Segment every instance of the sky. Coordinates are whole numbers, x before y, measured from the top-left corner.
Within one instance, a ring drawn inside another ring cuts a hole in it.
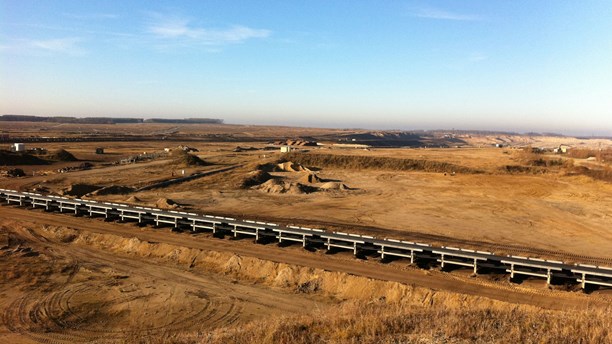
[[[397,1],[393,0],[195,1],[0,0],[0,114],[178,118],[204,117],[225,119],[225,123],[291,125],[322,127],[394,129],[463,129],[553,132],[586,135],[612,135],[612,0],[534,0]]]

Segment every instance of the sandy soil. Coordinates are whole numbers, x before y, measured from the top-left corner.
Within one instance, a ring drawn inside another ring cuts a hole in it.
[[[356,260],[350,252],[305,251],[300,246],[256,245],[249,239],[220,239],[204,233],[195,235],[79,217],[0,206],[0,342],[52,342],[56,343],[137,341],[141,338],[160,338],[175,333],[194,333],[239,326],[259,319],[318,312],[350,300],[420,300],[424,303],[452,302],[460,306],[506,302],[553,310],[604,309],[611,304],[612,289],[606,288],[584,295],[578,286],[556,285],[547,289],[544,280],[527,278],[519,284],[509,283],[506,275],[484,273],[474,278],[469,268],[444,271],[412,267],[403,258],[383,265],[375,255]],[[415,159],[456,165],[483,172],[474,174],[310,166],[311,172],[278,168],[279,152],[262,150],[266,143],[243,140],[346,134],[350,131],[242,126],[159,126],[101,126],[96,129],[114,134],[168,132],[207,137],[222,135],[227,142],[194,142],[186,144],[201,150],[196,154],[210,165],[195,167],[177,166],[170,156],[131,165],[110,165],[114,161],[136,154],[174,148],[182,142],[35,143],[49,150],[65,148],[82,161],[41,166],[22,166],[29,173],[47,174],[17,178],[0,178],[0,187],[25,190],[43,187],[57,194],[75,184],[140,187],[173,178],[184,168],[187,175],[234,166],[233,170],[159,188],[127,194],[85,197],[154,206],[160,202],[176,201],[183,210],[332,229],[460,247],[612,266],[612,184],[582,176],[570,175],[554,168],[545,174],[503,173],[504,166],[520,164],[520,151],[513,148],[475,148],[497,142],[551,146],[561,143],[555,137],[469,137],[474,148],[426,149],[350,149],[327,146],[308,148],[310,154],[323,154]],[[49,133],[73,135],[93,130],[91,126],[44,124],[29,126],[16,123],[9,131],[26,135]],[[243,181],[260,168],[273,187],[243,186]],[[93,169],[59,174],[53,170],[87,161],[95,164]],[[608,141],[574,139],[566,143],[595,147]],[[234,152],[237,146],[258,148],[250,151]],[[107,154],[94,155],[95,147],[104,147]]]
[[[333,301],[322,297],[299,295],[276,288],[270,288],[244,283],[225,275],[193,267],[194,263],[172,260],[172,254],[177,255],[177,249],[159,248],[165,254],[154,259],[148,258],[156,251],[139,248],[137,239],[117,237],[89,242],[92,238],[85,235],[79,236],[65,227],[56,227],[29,222],[16,222],[3,218],[1,230],[10,237],[10,244],[0,250],[0,310],[2,322],[0,329],[0,342],[34,342],[51,340],[55,343],[96,342],[114,342],[126,340],[141,340],[149,335],[155,337],[182,331],[208,331],[214,328],[280,314],[298,314],[325,307]],[[134,250],[130,255],[104,245],[114,245],[124,247],[129,244]]]
[[[3,206],[0,210],[1,234],[0,273],[0,342],[52,342],[56,343],[138,341],[149,336],[157,340],[174,334],[204,332],[234,324],[286,314],[293,316],[321,310],[346,300],[383,300],[397,302],[421,300],[427,304],[499,305],[493,300],[530,305],[553,310],[607,310],[612,300],[610,290],[600,290],[587,295],[579,291],[548,289],[542,280],[528,279],[518,285],[493,275],[470,276],[470,271],[460,269],[449,272],[412,268],[403,259],[382,265],[375,259],[358,260],[343,251],[333,254],[305,251],[300,246],[256,245],[250,240],[233,240],[214,238],[207,234],[172,233],[168,230],[105,222],[100,219],[83,218]],[[29,219],[24,221],[12,220],[16,216]]]
[[[521,246],[580,255],[612,258],[612,232],[609,225],[612,220],[612,185],[579,177],[461,175],[452,177],[441,174],[420,173],[331,171],[327,170],[322,175],[327,178],[337,179],[357,190],[345,192],[319,193],[304,195],[285,195],[263,194],[253,190],[218,193],[207,191],[203,180],[174,188],[173,197],[198,204],[198,194],[205,193],[213,199],[204,202],[202,209],[209,212],[220,212],[229,214],[240,208],[240,216],[258,216],[305,224],[319,223],[324,226],[335,223],[390,229],[398,232],[382,231],[383,235],[404,237],[408,239],[419,239],[418,233],[432,234],[467,244],[471,241],[489,243],[489,250],[497,244]],[[261,210],[261,204],[266,204],[265,211]]]
[[[335,168],[314,169],[319,177],[346,185],[350,190],[325,190],[309,193],[270,193],[260,188],[242,189],[240,183],[257,164],[274,161],[282,156],[277,152],[256,151],[237,153],[231,151],[239,143],[225,144],[200,144],[198,155],[212,165],[199,168],[186,168],[188,174],[230,166],[243,166],[234,170],[167,187],[133,194],[145,204],[153,205],[161,198],[168,198],[201,212],[271,220],[284,223],[347,229],[377,235],[491,250],[501,253],[530,253],[535,256],[612,265],[612,232],[609,225],[612,214],[612,184],[580,176],[570,176],[557,172],[541,175],[500,173],[499,167],[517,163],[519,153],[512,149],[379,149],[370,151],[339,149],[312,150],[314,153],[392,157],[447,162],[485,171],[481,174],[451,174],[384,170],[355,170]],[[172,178],[171,172],[181,170],[164,159],[149,162],[28,178],[0,180],[2,187],[28,189],[43,185],[56,193],[76,182],[100,185],[120,185],[137,187]],[[304,172],[271,172],[275,176],[291,183],[303,183]],[[102,198],[115,201],[126,201],[132,195],[109,195]],[[306,185],[321,188],[324,182]],[[603,258],[593,262],[588,257]]]

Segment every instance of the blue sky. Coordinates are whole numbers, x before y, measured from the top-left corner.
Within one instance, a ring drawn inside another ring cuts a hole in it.
[[[466,1],[154,1],[57,1],[0,0],[0,113],[43,115],[168,117],[216,117],[232,123],[411,129],[482,129],[555,132],[612,135],[612,0]]]

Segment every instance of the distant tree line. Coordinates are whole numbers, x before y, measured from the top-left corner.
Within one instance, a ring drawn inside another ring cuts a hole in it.
[[[215,124],[222,124],[223,120],[219,119],[201,118],[173,119],[167,119],[155,118],[151,119],[133,118],[94,117],[85,117],[51,116],[14,115],[9,114],[0,116],[0,121],[36,122],[67,123],[90,124],[109,124],[132,123],[182,123]]]
[[[40,122],[63,123],[95,124],[104,124],[127,123],[142,123],[144,119],[134,118],[121,118],[99,117],[86,117],[82,118],[63,116],[41,116],[19,115],[0,115],[0,121]]]
[[[223,119],[199,118],[176,119],[153,118],[150,119],[144,119],[144,123],[182,123],[205,124],[223,124]]]

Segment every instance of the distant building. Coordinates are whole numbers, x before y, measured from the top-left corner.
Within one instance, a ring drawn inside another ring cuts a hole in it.
[[[563,154],[567,153],[570,149],[572,147],[570,147],[566,145],[560,145],[559,147],[554,149],[553,152],[557,154]]]
[[[283,153],[287,153],[292,151],[292,148],[289,146],[281,146],[280,148],[280,152]]]
[[[11,146],[11,151],[16,152],[25,152],[25,144],[23,143],[13,143]]]

